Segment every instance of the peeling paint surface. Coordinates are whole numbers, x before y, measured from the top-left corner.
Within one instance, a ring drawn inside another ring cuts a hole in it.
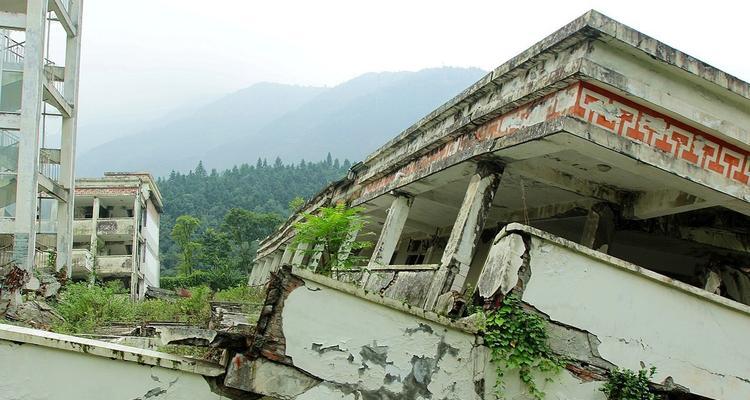
[[[643,277],[638,274],[592,258],[555,243],[540,238],[532,237],[530,253],[531,277],[522,299],[549,316],[553,320],[577,327],[591,333],[601,341],[598,349],[602,358],[622,368],[640,369],[640,362],[657,367],[656,382],[672,377],[675,383],[689,388],[691,392],[712,398],[737,400],[750,398],[750,349],[747,344],[747,334],[750,330],[750,320],[745,313]]]
[[[328,393],[332,397],[317,398],[347,398],[348,394],[357,392],[364,399],[416,399],[421,398],[470,400],[482,398],[475,392],[474,373],[474,336],[410,316],[392,309],[306,281],[306,286],[295,289],[286,300],[283,312],[283,329],[286,340],[286,353],[294,362],[294,366],[327,382],[325,388],[316,387],[313,392]],[[309,392],[298,398],[313,398]],[[311,312],[311,310],[325,310],[325,312]]]

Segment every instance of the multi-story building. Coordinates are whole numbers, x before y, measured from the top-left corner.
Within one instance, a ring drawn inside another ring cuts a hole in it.
[[[709,399],[742,400],[750,398],[750,244],[750,84],[592,10],[505,63],[420,120],[353,167],[347,177],[330,185],[260,245],[250,283],[272,285],[250,352],[236,355],[229,364],[226,385],[277,398],[458,398],[463,399],[536,398],[528,383],[534,379],[550,398],[603,400],[607,382],[620,369],[656,368],[648,388],[670,399]],[[295,220],[340,202],[364,208],[368,223],[351,237],[373,241],[373,247],[358,254],[364,261],[351,269],[319,269],[321,262],[347,257],[351,247],[321,258],[321,242],[295,243]],[[555,374],[521,375],[506,366],[504,357],[516,351],[534,353],[532,364],[543,359],[528,344],[517,314],[487,327],[475,323],[479,306],[487,313],[505,312],[515,300],[544,327],[549,353],[563,358],[565,368]],[[287,373],[286,382],[303,382],[288,389],[269,382]]]
[[[5,0],[0,3],[0,265],[14,264],[28,273],[40,257],[39,252],[57,255],[48,259],[55,260],[57,270],[66,268],[69,274],[71,266],[73,194],[78,82],[80,53],[81,0]]]
[[[119,279],[129,288],[134,299],[142,299],[147,286],[158,287],[160,275],[159,248],[159,224],[162,211],[162,197],[152,176],[148,173],[105,173],[104,178],[82,178],[76,179],[73,233],[73,263],[72,278],[77,279],[85,279],[94,274],[98,280],[110,280]]]

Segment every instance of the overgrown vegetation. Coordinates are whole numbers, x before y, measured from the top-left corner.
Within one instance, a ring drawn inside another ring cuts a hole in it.
[[[191,296],[167,300],[151,299],[133,303],[122,284],[116,281],[106,285],[81,283],[70,283],[65,286],[55,307],[56,311],[66,320],[52,329],[57,332],[73,334],[94,333],[100,328],[116,323],[139,324],[149,322],[161,322],[168,321],[181,322],[206,327],[210,318],[210,300],[234,301],[251,303],[262,301],[262,292],[241,286],[222,291],[213,292],[206,286],[192,287],[189,291]]]
[[[171,234],[177,218],[183,215],[191,215],[200,220],[200,225],[193,235],[192,240],[203,244],[204,255],[196,259],[192,267],[197,270],[207,270],[215,265],[209,254],[217,254],[213,250],[227,245],[233,249],[232,267],[239,266],[248,267],[254,255],[257,240],[266,236],[295,209],[303,203],[302,197],[309,198],[328,183],[345,175],[350,166],[349,161],[340,162],[329,155],[325,160],[315,163],[302,161],[296,164],[284,164],[279,158],[270,163],[259,159],[255,165],[243,164],[224,171],[206,171],[202,164],[186,174],[174,172],[168,177],[159,179],[158,184],[165,199],[164,212],[161,219],[160,236],[160,248],[163,275],[176,275],[181,251]],[[242,210],[230,214],[232,209]]]
[[[655,366],[648,369],[643,368],[636,372],[628,369],[615,369],[610,371],[608,379],[601,388],[600,390],[606,394],[608,400],[656,400],[660,397],[650,391],[649,383],[653,377],[656,371]]]
[[[294,239],[294,245],[298,246],[303,244],[307,245],[305,252],[310,255],[320,256],[316,272],[325,275],[330,275],[332,269],[348,269],[362,259],[349,253],[369,247],[373,244],[367,241],[357,241],[354,237],[364,225],[366,221],[361,214],[364,209],[360,207],[349,208],[343,203],[339,203],[333,207],[322,207],[317,210],[316,214],[304,213],[304,220],[295,224],[296,235]]]
[[[544,319],[523,309],[520,299],[512,294],[505,297],[499,308],[482,313],[482,328],[485,343],[490,350],[492,362],[496,365],[496,371],[497,379],[495,389],[498,397],[503,399],[504,385],[503,379],[506,371],[517,369],[519,377],[534,398],[539,399],[544,398],[544,393],[539,387],[534,377],[535,372],[550,375],[558,373],[564,367],[564,360],[552,352],[548,344],[548,337]]]

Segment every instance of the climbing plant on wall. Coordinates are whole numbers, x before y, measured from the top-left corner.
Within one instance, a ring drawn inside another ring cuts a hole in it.
[[[535,373],[555,374],[563,368],[564,360],[553,352],[548,344],[548,337],[544,319],[523,309],[520,299],[512,294],[505,297],[500,307],[483,313],[483,327],[485,345],[490,349],[492,362],[496,365],[496,384],[495,388],[497,397],[502,399],[505,387],[503,379],[507,370],[517,369],[519,377],[534,398],[539,399],[544,398],[544,393],[539,387],[534,378]]]

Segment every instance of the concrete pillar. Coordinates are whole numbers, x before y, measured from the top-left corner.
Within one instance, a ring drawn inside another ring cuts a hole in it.
[[[503,169],[500,165],[486,163],[480,163],[471,179],[441,259],[440,267],[434,276],[426,299],[425,308],[429,310],[433,308],[438,296],[450,290],[460,291],[464,285],[478,241],[495,194],[499,186]]]
[[[337,255],[335,268],[341,268],[345,263],[349,257],[351,253],[353,243],[355,242],[359,231],[358,230],[350,232],[345,240],[342,244]]]
[[[323,248],[324,245],[321,243],[319,243],[314,246],[312,254],[308,263],[308,268],[313,271],[317,270],[321,260]]]
[[[37,208],[39,141],[40,132],[39,127],[43,95],[43,80],[44,50],[47,9],[47,0],[27,0],[25,54],[22,86],[22,106],[20,120],[20,134],[18,160],[16,198],[16,215],[14,225],[14,260],[19,267],[31,273],[34,263],[35,252]],[[14,301],[21,300],[19,295],[11,295]]]
[[[291,244],[286,246],[283,253],[280,261],[280,265],[282,265],[289,264],[294,254],[293,246]]]
[[[131,300],[138,300],[140,297],[140,256],[139,245],[140,238],[139,225],[140,215],[142,211],[141,202],[141,195],[139,190],[135,196],[133,212],[134,224],[134,231],[132,239],[131,264],[132,264],[131,281]]]
[[[56,270],[66,268],[68,278],[71,274],[72,268],[73,226],[75,178],[74,174],[77,122],[78,81],[80,60],[82,8],[81,0],[70,0],[68,9],[68,13],[76,29],[76,36],[68,37],[66,43],[66,53],[64,79],[64,90],[62,94],[66,101],[72,105],[72,115],[62,119],[60,177],[59,182],[69,193],[67,204],[58,202],[57,227],[57,261]]]
[[[97,228],[99,215],[100,205],[100,199],[97,197],[93,197],[93,204],[91,224],[92,230],[90,237],[90,252],[94,257],[98,256],[98,241]]]
[[[586,219],[580,243],[582,245],[607,254],[615,229],[615,215],[610,206],[605,203],[597,203],[590,209]]]
[[[291,263],[293,267],[301,267],[306,253],[309,245],[306,243],[299,243],[296,247],[294,254],[292,258]]]
[[[267,279],[269,277],[271,272],[274,272],[278,270],[281,264],[281,259],[283,255],[283,254],[278,251],[274,253],[271,265],[269,269],[265,275]]]
[[[407,220],[410,208],[413,202],[413,198],[405,195],[397,195],[390,207],[380,235],[373,251],[372,257],[369,262],[369,266],[384,265],[388,265],[395,251],[405,224]]]

